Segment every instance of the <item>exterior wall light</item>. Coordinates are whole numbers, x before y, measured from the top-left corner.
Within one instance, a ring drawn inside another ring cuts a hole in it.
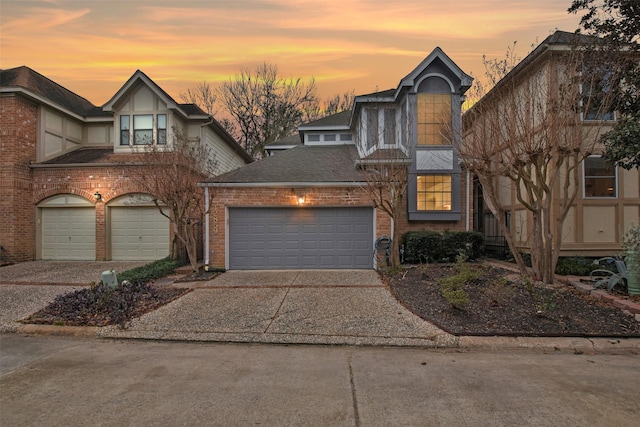
[[[95,199],[96,201],[100,201],[102,197],[102,195],[98,192],[100,191],[96,191],[94,194]]]
[[[299,205],[303,205],[305,202],[306,195],[304,191],[300,191],[296,194],[298,206]]]

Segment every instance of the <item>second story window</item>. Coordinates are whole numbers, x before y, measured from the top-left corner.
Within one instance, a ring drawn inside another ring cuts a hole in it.
[[[590,72],[584,70],[582,76],[583,80],[580,86],[582,114],[582,119],[586,121],[610,121],[615,120],[615,114],[612,107],[611,78],[611,73],[603,69],[598,69]]]
[[[600,198],[617,197],[617,180],[615,167],[600,156],[595,155],[585,158],[583,164],[583,174],[584,198]]]
[[[167,141],[167,119],[165,114],[157,114],[157,144],[161,145],[165,145]]]
[[[450,145],[450,139],[447,135],[451,132],[451,94],[439,94],[419,93],[417,103],[418,103],[417,120],[417,145]]]
[[[129,145],[130,141],[130,116],[126,115],[122,115],[124,116],[120,116],[120,145]]]
[[[119,115],[119,122],[120,131],[119,138],[119,146],[140,145],[149,145],[153,144],[162,145],[167,145],[167,114],[137,114],[132,116],[128,115]]]
[[[133,145],[149,145],[153,143],[153,115],[149,114],[147,115],[133,115],[133,124],[134,128],[133,135]]]

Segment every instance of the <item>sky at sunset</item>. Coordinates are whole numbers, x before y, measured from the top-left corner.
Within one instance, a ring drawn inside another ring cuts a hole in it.
[[[518,55],[525,56],[532,44],[541,41],[556,29],[575,31],[580,16],[567,14],[571,0],[174,0],[0,0],[0,69],[26,65],[98,105],[106,103],[136,70],[140,69],[178,101],[180,93],[204,80],[215,86],[247,68],[266,62],[278,65],[281,75],[316,79],[319,95],[324,98],[353,89],[357,95],[392,88],[438,45],[466,72],[481,78],[483,53],[489,58],[503,57],[507,47],[518,40]]]

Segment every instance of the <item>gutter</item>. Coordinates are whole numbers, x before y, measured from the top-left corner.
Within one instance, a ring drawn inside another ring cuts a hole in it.
[[[111,167],[134,166],[144,166],[145,164],[141,162],[128,162],[124,163],[76,163],[54,164],[29,164],[29,168],[36,169],[43,168],[63,168],[86,167]]]

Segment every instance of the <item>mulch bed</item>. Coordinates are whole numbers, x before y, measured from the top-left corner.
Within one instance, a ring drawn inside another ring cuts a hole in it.
[[[640,337],[640,322],[615,307],[576,290],[572,285],[562,284],[547,285],[522,281],[516,272],[485,264],[471,264],[471,268],[481,270],[480,278],[464,285],[464,290],[469,296],[469,304],[461,309],[453,308],[442,295],[439,280],[458,273],[457,266],[449,264],[432,264],[413,267],[384,277],[393,295],[407,308],[420,317],[433,323],[442,329],[456,335],[544,336],[615,337]]]
[[[24,319],[21,323],[62,325],[69,326],[100,326],[115,325],[126,326],[131,320],[140,316],[172,301],[191,291],[189,288],[158,287],[148,284],[130,284],[121,284],[113,290],[102,284],[92,287],[83,289],[58,296],[54,301],[41,310]]]

